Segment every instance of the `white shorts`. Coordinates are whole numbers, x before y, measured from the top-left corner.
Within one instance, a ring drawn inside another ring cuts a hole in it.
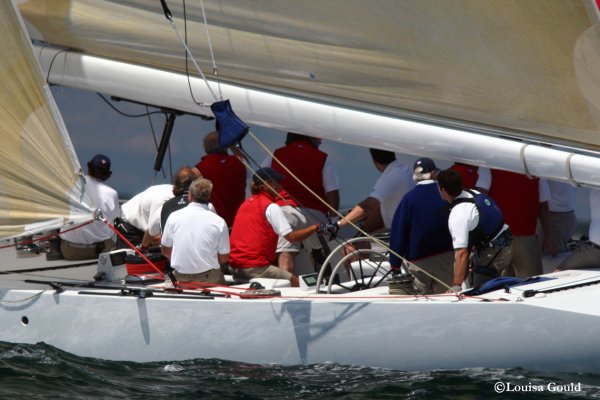
[[[319,210],[307,208],[302,208],[290,206],[281,206],[281,209],[286,217],[292,228],[292,230],[297,230],[316,224],[327,223],[327,218],[325,214]],[[307,251],[310,252],[314,249],[318,249],[322,248],[321,244],[316,234],[312,234],[302,242],[292,243],[280,236],[278,240],[276,252],[278,253],[285,252],[299,252],[302,244]]]

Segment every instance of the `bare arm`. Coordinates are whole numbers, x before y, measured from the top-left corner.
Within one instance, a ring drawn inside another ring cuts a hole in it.
[[[355,223],[363,219],[366,215],[366,211],[362,208],[360,204],[358,204],[339,221],[339,225],[341,226],[348,225],[350,221],[351,222]]]
[[[379,200],[372,197],[369,197],[359,204],[366,212],[363,228],[366,232],[372,232],[378,229],[383,227],[384,225],[381,213],[381,206]]]
[[[160,243],[160,239],[161,235],[152,235],[146,230],[144,233],[143,238],[140,245],[143,247],[147,248],[154,245],[158,245]]]
[[[467,248],[460,248],[455,250],[455,256],[454,275],[453,280],[451,284],[460,286],[466,278],[467,274],[468,260],[468,252]]]
[[[319,225],[315,224],[305,228],[289,232],[288,234],[284,235],[285,239],[290,242],[298,242],[302,241],[314,233],[319,229]]]
[[[228,262],[229,257],[229,253],[225,253],[227,254],[218,254],[218,261],[219,265],[222,265]]]
[[[366,232],[373,232],[379,229],[384,227],[384,224],[380,209],[381,208],[377,207],[376,211],[366,213],[368,214],[363,224],[363,230]]]
[[[350,221],[354,223],[364,218],[365,219],[364,230],[368,232],[371,232],[384,226],[381,214],[380,202],[376,199],[372,197],[368,197],[357,205],[345,216],[340,221],[340,226],[344,226]]]
[[[161,245],[161,251],[164,256],[168,259],[172,258],[171,257],[172,249],[172,247],[169,247]]]

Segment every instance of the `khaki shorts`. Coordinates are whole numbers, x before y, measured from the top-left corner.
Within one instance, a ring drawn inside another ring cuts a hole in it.
[[[61,241],[61,252],[65,260],[76,260],[93,259],[98,258],[98,255],[103,252],[109,252],[115,248],[115,243],[110,239],[105,240],[105,241],[92,244],[79,244],[70,242],[63,239]]]
[[[585,243],[581,243],[560,265],[558,269],[562,270],[575,269],[597,268],[600,264],[600,247],[595,245],[590,242]]]
[[[319,223],[327,223],[327,218],[325,214],[319,210],[307,208],[300,208],[289,206],[281,206],[281,209],[292,228],[292,230],[298,230]],[[307,251],[310,252],[314,249],[320,249],[322,246],[316,234],[312,234],[302,242],[292,243],[280,236],[278,240],[276,252],[278,253],[285,252],[299,252],[302,244]]]
[[[276,279],[291,280],[293,275],[291,273],[273,265],[263,267],[245,268],[233,268],[233,277],[239,279],[244,280],[248,280],[255,278],[265,278]]]
[[[211,269],[201,273],[190,274],[180,273],[174,270],[174,275],[178,282],[197,282],[212,283],[221,285],[225,285],[226,283],[223,273],[220,269]]]

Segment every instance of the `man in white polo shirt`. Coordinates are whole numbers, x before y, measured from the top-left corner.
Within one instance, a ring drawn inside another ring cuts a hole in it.
[[[500,276],[510,265],[512,255],[511,246],[511,233],[509,227],[504,222],[503,214],[492,198],[482,193],[472,190],[463,190],[460,174],[456,170],[449,169],[440,172],[437,177],[439,191],[442,198],[450,203],[451,210],[448,220],[448,226],[452,239],[453,247],[455,251],[454,276],[452,283],[452,290],[460,290],[465,280],[469,286],[478,287],[490,279]],[[473,264],[470,264],[470,252],[474,252]]]
[[[230,249],[228,229],[226,221],[208,208],[213,185],[209,180],[202,178],[197,178],[190,185],[188,196],[189,204],[184,208],[174,212],[168,217],[161,239],[162,252],[166,257],[170,258],[175,277],[180,282],[204,282],[224,285],[226,283],[220,266],[228,262]]]

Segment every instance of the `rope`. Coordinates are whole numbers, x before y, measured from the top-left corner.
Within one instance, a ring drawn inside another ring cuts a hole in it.
[[[161,278],[164,278],[164,273],[151,261],[135,246],[120,232],[105,218],[101,216],[100,220],[103,222],[112,230],[132,249],[139,255],[141,256],[143,260],[147,262],[153,269],[157,271]]]
[[[94,220],[90,220],[81,224],[69,229],[58,232],[53,233],[48,235],[33,239],[30,239],[18,242],[13,243],[8,245],[0,246],[0,249],[3,249],[11,247],[15,247],[21,245],[31,244],[35,242],[46,240],[57,236],[63,233],[69,232],[80,228],[94,222]]]

